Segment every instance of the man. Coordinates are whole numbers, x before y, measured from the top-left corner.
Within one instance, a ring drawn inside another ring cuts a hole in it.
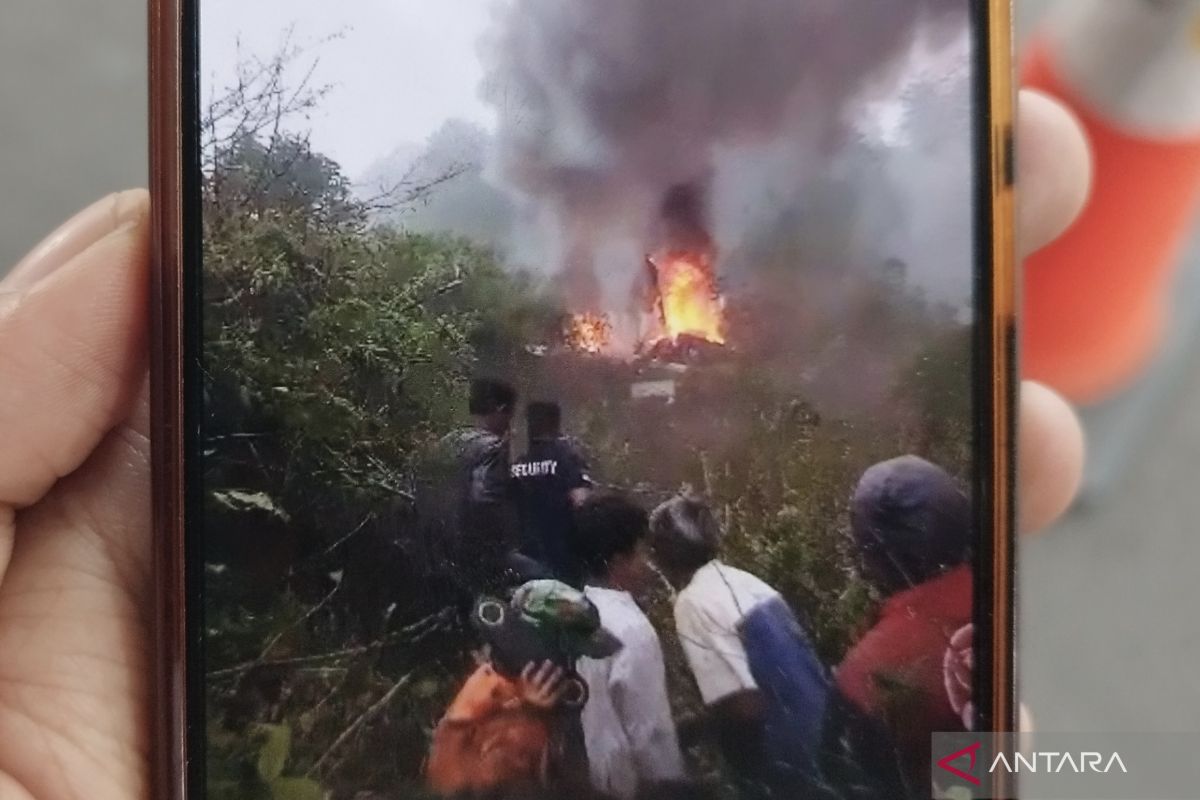
[[[518,394],[508,382],[487,378],[477,378],[471,382],[468,404],[473,423],[444,437],[439,446],[439,466],[426,478],[436,484],[432,494],[441,500],[431,514],[449,523],[452,528],[449,557],[458,579],[472,601],[477,594],[496,588],[504,580],[509,554],[516,545],[516,512],[511,485],[509,436]]]
[[[650,622],[634,600],[634,595],[646,589],[654,577],[646,558],[647,513],[624,496],[603,493],[585,500],[576,514],[576,551],[586,575],[585,596],[599,609],[601,625],[623,643],[618,653],[603,659],[581,658],[577,669],[589,688],[589,698],[581,717],[593,788],[600,794],[620,800],[638,797],[661,797],[666,791],[684,789],[685,768],[672,717],[666,682],[665,662],[660,641]]]
[[[861,478],[852,501],[851,525],[864,576],[885,599],[878,621],[848,653],[835,674],[840,692],[863,713],[883,723],[896,743],[913,794],[929,788],[930,734],[935,731],[962,731],[968,727],[962,710],[970,705],[970,696],[951,696],[947,690],[947,650],[964,646],[970,635],[963,630],[972,623],[973,597],[971,566],[972,507],[967,497],[946,471],[913,455],[871,466]]]
[[[447,797],[579,797],[589,786],[579,720],[580,706],[587,698],[575,666],[582,655],[604,660],[621,649],[618,640],[604,628],[599,611],[582,593],[557,581],[531,581],[518,588],[510,601],[484,597],[475,605],[475,624],[486,645],[478,663],[434,731],[426,772],[430,788]]]
[[[574,510],[588,495],[591,485],[586,463],[577,446],[562,434],[562,410],[556,402],[532,402],[527,406],[528,451],[512,465],[511,472],[519,512],[522,554],[540,564],[555,578],[573,584],[580,583],[579,568],[572,557],[570,543]]]
[[[650,516],[652,558],[679,593],[673,608],[678,635],[706,708],[704,716],[688,725],[693,731],[714,737],[739,780],[744,796],[759,798],[822,798],[828,796],[818,765],[829,686],[827,675],[795,615],[777,591],[753,575],[718,561],[720,528],[708,505],[694,496],[679,496],[659,506]]]

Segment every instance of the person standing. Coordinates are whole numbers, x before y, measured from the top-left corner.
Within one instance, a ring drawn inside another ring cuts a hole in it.
[[[823,780],[819,764],[830,685],[829,676],[815,654],[809,637],[782,596],[758,577],[719,561],[720,526],[706,503],[698,497],[683,495],[661,504],[650,516],[650,546],[654,562],[678,592],[673,611],[678,635],[705,706],[703,715],[680,726],[685,739],[703,735],[715,739],[737,778],[744,797],[754,798],[825,798],[834,796]]]
[[[966,495],[946,471],[916,456],[905,456],[873,466],[862,475],[851,502],[851,526],[864,577],[885,600],[874,626],[850,649],[835,673],[838,689],[860,712],[882,723],[893,738],[914,796],[930,785],[930,736],[935,731],[954,732],[970,729],[963,712],[971,703],[969,692],[947,692],[947,651],[966,647],[973,618],[973,586],[971,566],[972,506]]]
[[[662,646],[652,625],[633,597],[655,580],[647,559],[646,537],[649,531],[646,512],[628,499],[618,494],[597,494],[584,501],[577,513],[575,549],[586,576],[585,596],[599,609],[602,626],[623,643],[619,652],[605,659],[582,658],[577,669],[589,688],[589,699],[581,715],[593,789],[617,800],[630,800],[636,797],[660,797],[686,788],[686,772],[671,712]]]
[[[517,392],[510,383],[490,378],[477,378],[471,381],[468,402],[471,423],[447,435],[439,442],[437,457],[422,476],[432,502],[423,502],[423,510],[433,524],[442,525],[442,535],[449,540],[441,543],[447,561],[468,603],[479,594],[497,589],[505,581],[510,554],[516,546],[517,534],[516,508],[510,472],[510,431],[517,401]]]
[[[620,642],[604,627],[599,611],[581,592],[554,580],[536,580],[520,585],[509,601],[483,597],[475,606],[474,623],[485,644],[473,671],[435,729],[426,768],[427,784],[441,796],[460,798],[581,798],[587,794],[589,782],[579,716],[588,694],[576,667],[582,657],[605,659],[620,651]]]
[[[586,462],[578,446],[562,434],[562,409],[556,402],[531,401],[526,410],[528,450],[512,464],[511,473],[519,516],[521,554],[544,567],[552,577],[577,586],[581,581],[580,569],[573,557],[570,544],[574,510],[588,495],[592,486]]]

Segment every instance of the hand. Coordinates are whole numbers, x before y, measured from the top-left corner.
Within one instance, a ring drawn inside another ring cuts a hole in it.
[[[539,666],[531,662],[525,666],[519,680],[519,692],[524,703],[539,710],[548,711],[556,707],[568,689],[564,670],[549,661],[545,661]]]
[[[106,197],[40,244],[0,285],[0,798],[7,800],[135,800],[149,797],[149,718],[152,612],[146,340],[149,270],[147,199],[141,191]],[[1051,241],[1077,213],[1087,189],[1088,163],[1082,136],[1067,114],[1040,96],[1022,93],[1020,238],[1026,253]],[[1021,401],[1022,530],[1044,526],[1065,508],[1079,481],[1083,438],[1069,406],[1048,390],[1027,384]],[[547,696],[544,674],[537,697]]]
[[[946,691],[953,710],[961,716],[966,729],[971,731],[974,718],[973,688],[974,684],[974,658],[973,654],[974,624],[969,624],[956,631],[951,638],[943,659],[943,672]]]
[[[146,334],[149,275],[147,195],[136,191],[104,198],[49,236],[0,283],[0,798],[11,800],[134,800],[148,797],[150,641],[152,618]]]

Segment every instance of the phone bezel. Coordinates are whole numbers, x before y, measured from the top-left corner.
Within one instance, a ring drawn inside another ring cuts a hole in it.
[[[196,536],[189,542],[184,532],[202,497],[198,480],[200,399],[184,390],[194,381],[200,365],[198,272],[201,255],[199,136],[198,0],[149,0],[150,178],[154,265],[151,300],[152,448],[156,607],[156,658],[152,776],[154,798],[184,800],[203,780],[203,758],[193,757],[204,734],[203,716],[202,633],[199,614],[188,614],[204,570]],[[976,494],[979,531],[977,564],[989,566],[976,572],[976,646],[991,669],[976,672],[981,727],[995,732],[1014,731],[1016,726],[1013,597],[1015,554],[1015,426],[1017,379],[1017,273],[1014,244],[1014,137],[1015,91],[1011,0],[970,0],[975,21],[975,81],[973,101],[986,117],[976,129],[976,151],[987,167],[977,171],[976,233],[978,317],[974,379],[977,454]]]

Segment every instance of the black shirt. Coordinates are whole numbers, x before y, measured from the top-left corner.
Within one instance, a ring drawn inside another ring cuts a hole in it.
[[[445,544],[449,551],[447,555],[461,581],[471,592],[482,591],[503,578],[505,555],[516,546],[517,532],[516,507],[512,493],[508,439],[480,428],[468,427],[453,432],[441,440],[436,458],[423,472],[433,502],[427,503],[427,514],[445,522],[452,536]]]
[[[570,494],[574,490],[591,486],[585,459],[577,446],[565,437],[531,440],[528,452],[512,464],[511,473],[518,505],[523,553],[541,562],[564,581],[574,578],[577,572],[570,550],[570,540],[573,523],[573,509]]]

